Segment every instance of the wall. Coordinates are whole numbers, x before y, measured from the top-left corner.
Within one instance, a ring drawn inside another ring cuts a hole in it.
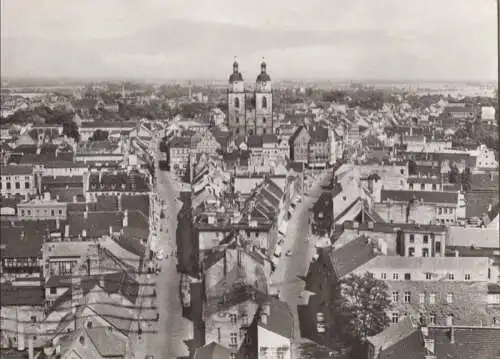
[[[402,223],[406,223],[406,213],[407,203],[394,203],[390,205],[383,203],[375,203],[374,206],[375,211],[387,222]],[[414,204],[410,210],[409,223],[414,222],[420,224],[430,224],[430,222],[436,218],[436,210],[434,205],[426,204]]]
[[[5,196],[13,195],[18,194],[22,196],[29,195],[36,193],[35,181],[33,175],[7,176],[3,175],[0,177],[1,185],[0,193]],[[11,189],[7,188],[9,183]],[[19,188],[15,188],[18,183]]]
[[[446,318],[448,314],[453,314],[454,318],[454,324],[459,325],[486,325],[491,324],[494,316],[500,319],[500,310],[493,310],[487,304],[487,283],[483,282],[474,282],[426,281],[386,281],[389,287],[389,294],[392,298],[392,292],[399,292],[399,302],[394,305],[394,311],[400,312],[400,316],[406,312],[417,317],[422,313],[427,317],[433,312],[436,316],[436,324],[441,325],[446,325]],[[411,302],[410,304],[404,304],[404,292],[409,290]],[[420,305],[419,298],[419,293],[425,293],[425,303]],[[435,304],[430,304],[429,299],[429,293],[435,293]],[[447,304],[447,293],[453,293],[453,303]]]
[[[257,330],[258,344],[258,359],[291,359],[291,341],[287,338],[283,337],[280,335],[260,326],[259,325]],[[288,348],[287,350],[283,350],[284,355],[279,357],[277,353],[277,348]],[[266,348],[266,350],[262,349]]]

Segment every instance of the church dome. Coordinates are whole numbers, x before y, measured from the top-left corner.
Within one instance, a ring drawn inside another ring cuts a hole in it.
[[[239,81],[243,81],[243,77],[241,73],[239,71],[239,65],[237,61],[235,60],[233,64],[233,72],[230,76],[229,79],[229,83],[231,83]]]
[[[257,77],[256,81],[259,82],[269,82],[272,80],[267,72],[267,66],[265,62],[263,61],[261,64],[261,72]]]

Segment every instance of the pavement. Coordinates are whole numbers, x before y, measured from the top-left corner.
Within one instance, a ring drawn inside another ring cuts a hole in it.
[[[192,323],[182,317],[182,306],[179,293],[180,276],[177,270],[177,262],[175,254],[176,248],[176,242],[175,238],[177,223],[177,214],[180,208],[180,204],[178,200],[179,189],[168,172],[157,170],[156,190],[162,200],[166,201],[165,218],[161,219],[158,217],[162,231],[159,236],[158,247],[163,248],[168,257],[160,262],[161,272],[157,275],[150,275],[150,281],[156,284],[156,286],[147,286],[144,294],[147,299],[147,294],[152,294],[155,289],[156,297],[145,301],[143,307],[147,308],[156,305],[157,309],[142,310],[142,318],[156,318],[157,312],[159,315],[158,320],[145,320],[143,326],[143,334],[133,344],[135,359],[142,359],[149,355],[153,355],[155,359],[187,358],[189,354],[188,349],[184,341],[191,339],[193,331]]]
[[[327,183],[326,179],[328,172],[324,172],[317,180],[308,193],[303,196],[302,202],[297,205],[296,209],[288,223],[287,234],[286,239],[282,246],[282,254],[291,251],[291,256],[282,255],[275,271],[271,276],[270,282],[271,288],[271,292],[278,292],[281,300],[288,303],[294,316],[294,343],[297,344],[304,342],[300,336],[300,327],[299,316],[297,308],[305,302],[302,296],[305,285],[303,278],[307,273],[308,268],[313,256],[316,252],[315,247],[315,243],[310,236],[310,227],[309,222],[310,210],[322,192],[321,186]]]

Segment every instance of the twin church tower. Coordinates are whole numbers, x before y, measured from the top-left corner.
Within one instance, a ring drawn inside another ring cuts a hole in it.
[[[239,71],[239,65],[236,59],[233,65],[233,71],[229,78],[228,103],[228,126],[230,131],[233,136],[244,136],[273,134],[274,130],[273,117],[273,109],[271,79],[267,71],[267,67],[264,61],[261,64],[261,71],[256,80],[255,90],[245,90],[243,75]]]

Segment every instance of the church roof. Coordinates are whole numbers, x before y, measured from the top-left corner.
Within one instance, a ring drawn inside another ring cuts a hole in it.
[[[241,73],[239,72],[234,72],[230,75],[229,82],[230,83],[232,83],[238,81],[243,81],[243,77]]]
[[[256,81],[259,82],[267,82],[271,81],[270,75],[266,73],[268,72],[261,72],[257,77]]]

